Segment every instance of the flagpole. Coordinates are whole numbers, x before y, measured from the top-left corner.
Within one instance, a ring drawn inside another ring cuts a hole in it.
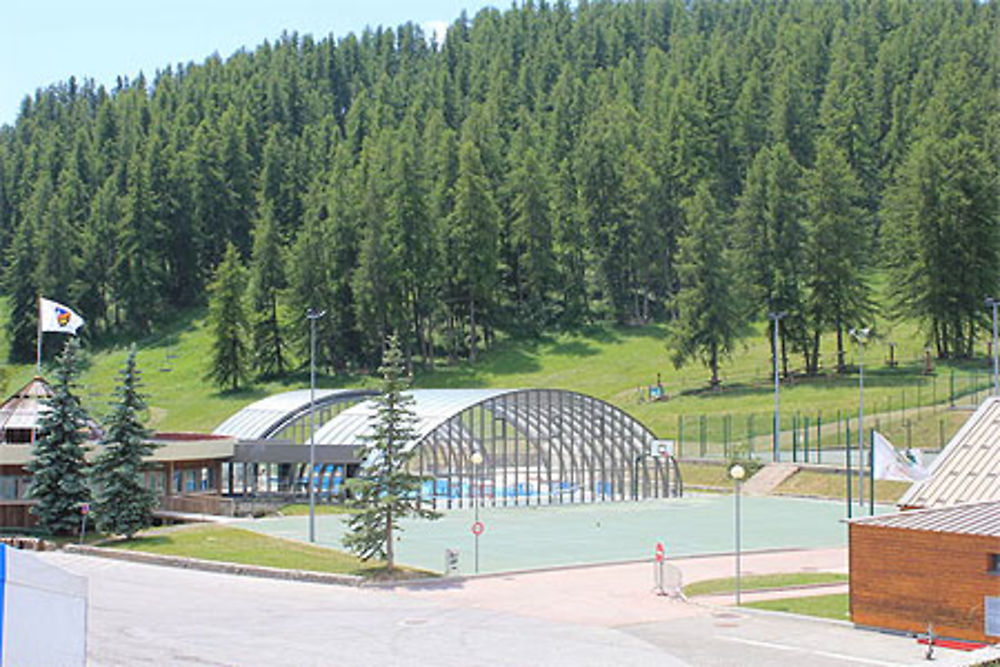
[[[36,375],[40,377],[41,373],[42,338],[43,337],[42,330],[41,298],[38,294],[37,301],[37,339],[36,362]]]
[[[870,429],[869,448],[869,455],[870,459],[869,463],[870,473],[870,492],[869,496],[870,510],[869,515],[874,517],[875,511],[875,469],[874,446],[874,428]]]

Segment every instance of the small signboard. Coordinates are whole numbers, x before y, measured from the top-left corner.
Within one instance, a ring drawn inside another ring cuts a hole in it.
[[[655,559],[658,563],[663,561],[665,556],[665,550],[664,546],[662,542],[658,542],[655,548],[654,555]]]
[[[652,446],[652,452],[653,456],[665,458],[673,456],[675,449],[675,440],[663,439],[665,440],[654,440]]]
[[[83,503],[80,507],[80,511],[82,515],[86,515],[89,514],[90,508],[90,504],[88,503]]]
[[[472,526],[472,533],[477,536],[481,535],[484,531],[485,527],[481,521],[476,521]]]

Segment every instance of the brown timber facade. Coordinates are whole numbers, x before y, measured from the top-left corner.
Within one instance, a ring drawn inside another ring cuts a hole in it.
[[[851,522],[849,530],[850,556],[850,605],[852,621],[857,625],[924,634],[931,623],[936,635],[968,640],[994,642],[1000,641],[1000,526],[1000,502],[907,512],[887,517],[872,517]]]

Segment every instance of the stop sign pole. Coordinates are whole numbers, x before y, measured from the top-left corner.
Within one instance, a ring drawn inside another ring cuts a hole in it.
[[[657,542],[654,551],[654,569],[655,591],[656,595],[667,595],[664,586],[664,572],[665,548],[662,542]]]

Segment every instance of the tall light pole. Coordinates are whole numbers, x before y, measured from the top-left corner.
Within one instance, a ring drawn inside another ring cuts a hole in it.
[[[479,524],[479,505],[482,492],[481,472],[480,467],[484,460],[482,454],[477,450],[471,454],[470,460],[474,467],[475,480],[478,487],[475,491],[473,504],[474,508],[474,524],[473,528],[474,540],[474,570],[477,575],[479,572],[479,539],[481,531]]]
[[[848,333],[857,341],[859,348],[859,408],[858,431],[858,498],[859,506],[863,511],[864,505],[864,411],[863,392],[864,386],[863,357],[864,345],[870,334],[870,328],[852,329]]]
[[[998,370],[998,340],[997,317],[997,308],[1000,301],[992,297],[988,297],[985,301],[985,304],[992,307],[992,331],[993,337],[992,348],[993,364],[994,386],[994,396],[1000,396],[1000,370]]]
[[[734,511],[734,531],[735,553],[735,602],[738,607],[741,603],[741,509],[740,504],[741,488],[741,484],[746,476],[746,470],[741,464],[737,463],[731,466],[728,471],[729,476],[733,479],[735,487],[734,500],[735,504]]]
[[[310,323],[310,407],[309,412],[310,430],[309,453],[309,472],[307,478],[308,482],[309,508],[308,538],[311,543],[315,542],[315,486],[313,477],[315,472],[315,440],[314,436],[315,430],[314,416],[315,394],[315,367],[316,345],[316,321],[325,315],[326,311],[318,311],[310,307],[306,312],[306,316]]]
[[[773,445],[772,460],[776,462],[780,461],[780,386],[778,360],[778,332],[780,320],[787,315],[787,311],[777,312],[768,312],[768,318],[773,321],[773,357],[774,403]]]

